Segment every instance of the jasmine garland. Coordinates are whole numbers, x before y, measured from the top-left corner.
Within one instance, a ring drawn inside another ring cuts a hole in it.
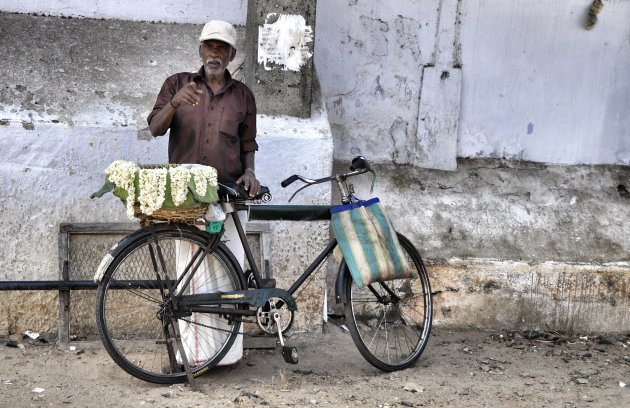
[[[140,203],[140,210],[143,214],[150,215],[161,208],[164,202],[167,191],[167,178],[170,182],[170,194],[174,205],[178,206],[184,203],[192,186],[190,181],[194,182],[195,193],[200,196],[205,196],[208,191],[208,187],[216,188],[218,186],[216,170],[212,167],[192,164],[174,165],[167,165],[160,167],[143,168],[131,162],[118,160],[110,164],[106,170],[107,179],[118,188],[123,189],[127,196],[125,201],[127,210],[127,215],[130,219],[134,220],[134,203]],[[137,174],[138,180],[138,196],[136,196],[135,179]]]

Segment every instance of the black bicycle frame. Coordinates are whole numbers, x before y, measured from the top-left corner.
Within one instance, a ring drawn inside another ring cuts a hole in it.
[[[331,221],[330,210],[331,206],[321,205],[235,205],[235,211],[247,211],[251,220],[280,221]],[[262,278],[254,259],[239,217],[232,213],[231,215],[238,232],[239,238],[244,248],[246,257],[249,263],[257,288],[262,288]],[[332,240],[328,245],[309,266],[304,272],[293,284],[287,292],[292,295],[333,251],[336,245],[336,241]]]
[[[287,206],[253,205],[238,204],[234,206],[234,211],[227,214],[233,220],[256,284],[256,289],[249,289],[220,293],[214,293],[187,295],[178,294],[178,305],[180,309],[177,313],[184,315],[193,312],[217,313],[239,315],[250,315],[254,313],[237,309],[219,307],[220,305],[235,304],[249,304],[255,307],[260,307],[270,298],[276,296],[283,298],[283,293],[287,293],[292,297],[287,299],[289,310],[297,310],[295,302],[292,296],[319,266],[330,256],[337,244],[336,240],[332,240],[307,268],[288,290],[273,288],[265,288],[262,284],[263,280],[258,269],[237,211],[248,211],[251,219],[256,220],[322,221],[330,220],[330,206]],[[192,269],[192,276],[199,265],[195,265]],[[192,278],[188,276],[187,283]]]

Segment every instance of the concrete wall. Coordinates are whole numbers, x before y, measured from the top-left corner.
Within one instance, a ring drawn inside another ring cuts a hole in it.
[[[378,177],[373,195],[381,198],[398,230],[413,240],[427,264],[434,292],[435,320],[438,324],[492,328],[551,329],[561,332],[625,331],[630,321],[630,232],[630,195],[627,189],[630,178],[630,168],[619,166],[565,166],[492,159],[460,159],[456,172],[420,169],[409,166],[376,166]],[[369,196],[370,180],[367,176],[354,185],[361,196]]]
[[[22,0],[18,2],[10,0],[0,0],[0,10],[10,12],[44,14],[48,15],[84,18],[98,18],[140,21],[152,21],[202,24],[213,19],[225,20],[240,25],[244,25],[246,20],[247,6],[247,0],[231,0],[228,7],[223,0],[202,0],[191,2],[160,0],[146,0],[142,2],[131,2],[123,0],[53,0],[49,1],[33,0]]]
[[[588,32],[583,26],[591,0],[552,1],[448,0],[433,2],[402,0],[392,2],[319,0],[318,8],[315,61],[328,107],[335,141],[335,159],[346,160],[359,153],[382,163],[405,163],[433,168],[455,170],[455,157],[500,157],[563,164],[630,164],[630,144],[628,120],[630,79],[624,68],[630,64],[630,26],[630,3],[622,1],[606,2],[593,29]]]
[[[505,157],[551,163],[579,164],[630,164],[630,118],[627,113],[630,108],[630,77],[624,67],[630,65],[630,2],[606,1],[593,30],[585,30],[583,25],[590,0],[556,1],[462,1],[462,61],[464,70],[458,156],[469,157]]]
[[[424,2],[400,0],[395,2],[319,0],[318,5],[315,64],[320,77],[334,137],[336,168],[342,169],[353,155],[362,154],[380,164],[376,193],[395,216],[394,223],[410,237],[430,264],[431,280],[436,291],[436,321],[444,324],[593,331],[623,331],[630,317],[628,286],[630,253],[628,245],[630,203],[628,192],[630,177],[628,118],[630,78],[623,69],[630,64],[630,2],[606,2],[592,31],[583,28],[591,1],[454,1]],[[366,184],[361,183],[363,196],[371,196]]]

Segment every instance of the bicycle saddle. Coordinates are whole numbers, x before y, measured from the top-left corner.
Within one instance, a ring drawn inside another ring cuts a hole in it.
[[[234,183],[226,183],[218,182],[218,192],[221,199],[225,201],[242,200],[262,200],[266,194],[270,194],[270,189],[266,186],[260,186],[260,193],[254,197],[250,197],[248,193],[242,185]]]

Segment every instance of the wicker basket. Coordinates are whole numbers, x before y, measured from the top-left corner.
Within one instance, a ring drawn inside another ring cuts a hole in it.
[[[142,226],[146,226],[155,222],[183,223],[192,225],[205,223],[203,217],[207,211],[207,205],[202,205],[198,207],[174,210],[159,209],[155,211],[150,215],[145,214],[140,211],[140,205],[136,203],[134,206],[135,217],[139,219]]]

